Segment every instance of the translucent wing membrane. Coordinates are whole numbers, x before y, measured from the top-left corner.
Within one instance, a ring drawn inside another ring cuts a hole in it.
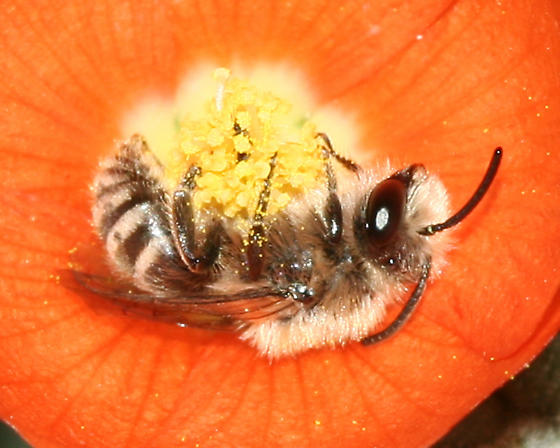
[[[268,288],[249,288],[233,294],[217,294],[207,290],[179,294],[174,291],[154,293],[144,292],[131,285],[124,284],[110,276],[96,275],[74,270],[69,270],[62,274],[67,278],[71,275],[80,286],[97,295],[109,298],[131,312],[189,326],[226,330],[233,330],[242,328],[247,323],[253,323],[268,319],[272,316],[286,317],[294,314],[297,310],[296,304],[281,292]]]

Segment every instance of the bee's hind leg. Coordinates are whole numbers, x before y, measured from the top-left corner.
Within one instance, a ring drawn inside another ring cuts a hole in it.
[[[200,173],[200,168],[196,166],[192,166],[184,177],[180,188],[173,193],[171,204],[171,225],[173,238],[182,260],[192,272],[199,273],[205,272],[212,268],[219,255],[223,231],[222,224],[218,221],[211,224],[201,244],[197,244],[196,237],[196,228],[192,200],[192,194],[196,185],[195,179]]]

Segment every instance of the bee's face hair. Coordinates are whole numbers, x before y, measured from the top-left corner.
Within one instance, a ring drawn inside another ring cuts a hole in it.
[[[436,266],[439,252],[437,241],[431,241],[419,232],[432,223],[445,219],[449,215],[448,200],[445,188],[436,176],[427,173],[423,165],[416,164],[396,172],[368,189],[357,203],[354,218],[354,232],[357,245],[364,257],[370,260],[388,274],[402,280],[418,278],[423,265],[435,252]],[[444,238],[434,238],[443,242]]]

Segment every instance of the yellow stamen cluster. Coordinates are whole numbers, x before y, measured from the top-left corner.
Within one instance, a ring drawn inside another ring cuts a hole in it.
[[[206,115],[202,118],[193,119],[189,117],[181,124],[176,162],[168,170],[168,175],[179,183],[182,175],[193,165],[199,166],[201,173],[196,179],[194,206],[199,209],[211,208],[228,217],[248,221],[255,215],[259,198],[271,169],[271,162],[275,158],[274,170],[270,182],[270,195],[266,214],[274,214],[282,209],[293,199],[303,194],[306,190],[319,187],[325,183],[325,164],[322,153],[321,142],[317,139],[314,125],[292,111],[289,104],[271,93],[259,90],[248,82],[232,77],[227,69],[217,69],[214,74],[218,86],[215,96],[206,106]]]

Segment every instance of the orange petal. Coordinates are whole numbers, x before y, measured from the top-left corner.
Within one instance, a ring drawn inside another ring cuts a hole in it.
[[[2,109],[0,136],[2,196],[0,200],[0,364],[0,414],[36,447],[101,446],[424,446],[434,441],[484,397],[528,363],[560,327],[560,232],[558,139],[560,132],[559,62],[560,42],[551,2],[518,0],[496,2],[442,1],[339,4],[334,2],[256,2],[236,2],[100,2],[48,5],[22,2],[0,10],[0,94]],[[100,156],[110,151],[124,113],[137,98],[153,92],[170,95],[189,66],[207,60],[222,66],[239,59],[247,64],[263,61],[285,61],[300,68],[323,102],[355,116],[362,128],[361,145],[372,149],[372,159],[392,158],[396,164],[420,162],[441,175],[457,208],[475,187],[495,145],[506,149],[503,166],[489,196],[456,233],[458,244],[442,277],[430,286],[420,310],[396,338],[374,347],[350,346],[332,351],[317,351],[270,365],[233,336],[184,329],[110,312],[110,305],[90,307],[81,296],[57,283],[55,274],[69,262],[68,249],[90,237],[88,185]]]

